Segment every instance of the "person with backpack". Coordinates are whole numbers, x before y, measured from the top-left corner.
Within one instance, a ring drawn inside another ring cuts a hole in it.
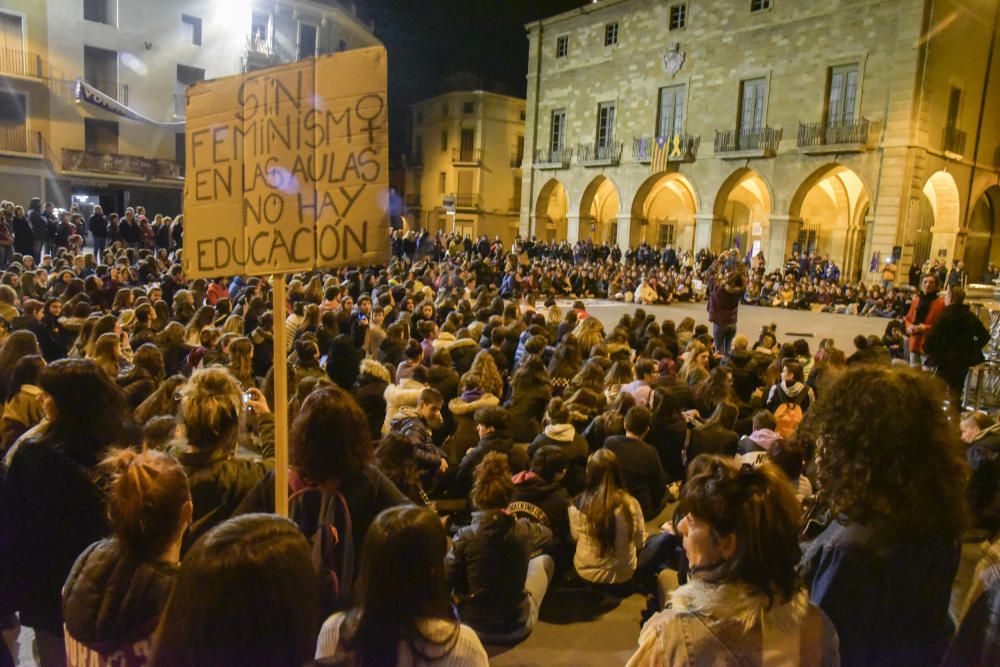
[[[488,657],[478,637],[470,627],[456,621],[449,603],[449,590],[442,565],[448,548],[447,534],[438,517],[427,508],[404,506],[387,509],[376,518],[367,535],[358,583],[356,601],[348,611],[335,613],[324,622],[317,641],[316,657],[320,665],[331,664],[353,667],[376,665],[388,667],[446,665],[450,667],[487,667]]]
[[[367,419],[351,395],[337,386],[324,386],[313,391],[304,401],[291,426],[289,437],[289,517],[310,541],[313,565],[320,576],[322,610],[328,614],[344,608],[350,597],[366,535],[376,516],[385,509],[411,502],[375,465]],[[245,498],[236,513],[273,512],[275,483],[271,470]]]
[[[795,360],[786,359],[782,364],[781,379],[770,388],[766,402],[767,409],[771,411],[774,416],[776,423],[775,431],[783,438],[789,438],[794,434],[811,404],[815,399],[812,389],[805,384],[802,366]]]

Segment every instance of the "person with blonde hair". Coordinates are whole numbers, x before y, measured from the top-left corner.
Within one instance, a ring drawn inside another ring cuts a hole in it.
[[[263,394],[257,388],[250,388],[244,393],[235,379],[226,369],[213,367],[195,371],[181,390],[179,417],[184,437],[175,447],[175,451],[189,478],[194,507],[192,524],[185,541],[185,549],[211,528],[234,515],[236,509],[245,496],[274,467],[274,420]],[[262,452],[261,461],[235,455],[243,410],[252,411],[256,414]]]
[[[504,382],[500,372],[494,359],[489,350],[481,350],[476,355],[469,370],[465,375],[473,375],[479,377],[479,386],[481,390],[502,399],[504,392]]]
[[[101,335],[96,341],[92,352],[89,356],[93,361],[113,379],[117,378],[120,371],[121,357],[121,349],[119,336],[113,332],[109,332]]]
[[[688,345],[684,353],[684,361],[678,373],[679,378],[691,387],[695,386],[709,378],[708,368],[709,364],[709,352],[705,345],[696,340],[692,340]]]

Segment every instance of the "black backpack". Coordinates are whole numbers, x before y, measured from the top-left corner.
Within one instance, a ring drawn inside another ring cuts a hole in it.
[[[307,484],[293,468],[288,469],[290,493],[288,501],[289,517],[301,530],[311,545],[312,562],[321,579],[321,608],[327,614],[345,608],[350,598],[354,577],[355,552],[351,514],[345,498],[338,490],[326,491],[317,486]]]

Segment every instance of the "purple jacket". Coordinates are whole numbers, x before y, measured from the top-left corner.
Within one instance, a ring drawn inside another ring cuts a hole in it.
[[[740,287],[731,292],[724,283],[713,282],[710,286],[708,305],[709,320],[713,323],[720,325],[729,325],[736,324],[738,307],[746,289]]]

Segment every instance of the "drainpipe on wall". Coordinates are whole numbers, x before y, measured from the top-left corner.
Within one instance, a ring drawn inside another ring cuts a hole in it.
[[[526,239],[531,239],[533,231],[533,217],[532,203],[534,195],[535,168],[533,162],[534,153],[537,149],[537,143],[539,120],[539,108],[542,47],[544,28],[543,24],[539,20],[536,50],[536,61],[534,95],[533,122],[531,139],[531,167],[529,171],[529,201]]]

